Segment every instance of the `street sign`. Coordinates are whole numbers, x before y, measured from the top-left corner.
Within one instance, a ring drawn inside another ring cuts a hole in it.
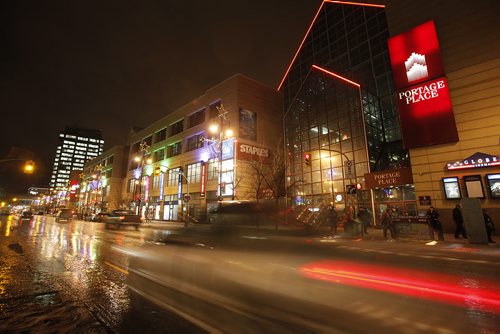
[[[184,200],[186,203],[190,201],[191,197],[191,195],[187,194],[184,195]]]
[[[354,169],[353,162],[349,160],[348,160],[344,162],[344,172],[345,176],[343,176],[347,179],[351,179],[354,178]]]

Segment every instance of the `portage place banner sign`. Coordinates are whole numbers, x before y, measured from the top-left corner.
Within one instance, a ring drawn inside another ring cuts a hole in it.
[[[416,27],[409,31],[395,36],[388,40],[388,44],[394,81],[397,92],[397,104],[400,116],[404,144],[405,148],[422,147],[459,141],[447,81],[445,77],[435,25],[432,20]]]

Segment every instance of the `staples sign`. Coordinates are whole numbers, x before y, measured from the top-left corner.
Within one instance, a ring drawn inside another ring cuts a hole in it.
[[[269,157],[269,151],[267,148],[263,148],[247,144],[239,143],[238,144],[238,159],[243,160],[255,160],[266,161]]]
[[[433,21],[429,21],[407,32],[393,37],[388,40],[389,49],[394,80],[397,91],[396,94],[404,145],[406,149],[454,142],[458,141],[458,133],[456,128],[447,80],[445,78],[435,26]]]

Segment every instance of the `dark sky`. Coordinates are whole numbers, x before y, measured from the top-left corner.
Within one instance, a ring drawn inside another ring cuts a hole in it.
[[[276,87],[322,0],[256,0],[172,1],[168,0],[140,1],[66,1],[13,0],[3,2],[0,6],[1,47],[0,58],[0,107],[1,113],[0,158],[6,158],[13,147],[25,149],[24,155],[32,155],[37,162],[38,172],[29,179],[19,171],[18,166],[2,164],[0,168],[0,187],[13,191],[23,191],[28,183],[48,184],[58,133],[68,125],[101,129],[105,140],[105,149],[117,144],[125,143],[130,126],[146,126],[200,95],[207,89],[235,73],[243,73],[272,87]]]

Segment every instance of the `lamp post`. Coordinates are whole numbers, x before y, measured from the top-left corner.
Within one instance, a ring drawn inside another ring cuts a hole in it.
[[[223,140],[233,137],[233,130],[226,126],[225,122],[227,121],[227,112],[222,104],[217,107],[218,113],[218,123],[210,124],[209,131],[214,135],[218,135],[218,139],[212,138],[210,141],[217,143],[218,147],[218,168],[219,172],[218,181],[218,197],[219,201],[223,201],[223,184],[222,177],[223,173],[222,169],[223,149]]]
[[[138,197],[136,200],[138,210],[137,213],[138,215],[142,215],[141,206],[142,199],[141,198],[143,182],[143,174],[145,162],[145,157],[149,152],[150,146],[145,142],[140,143],[140,156],[135,156],[134,161],[140,164],[139,171],[136,176],[137,178],[135,184],[134,198],[137,191],[138,186]],[[151,159],[147,159],[146,163],[149,164],[152,162]]]

